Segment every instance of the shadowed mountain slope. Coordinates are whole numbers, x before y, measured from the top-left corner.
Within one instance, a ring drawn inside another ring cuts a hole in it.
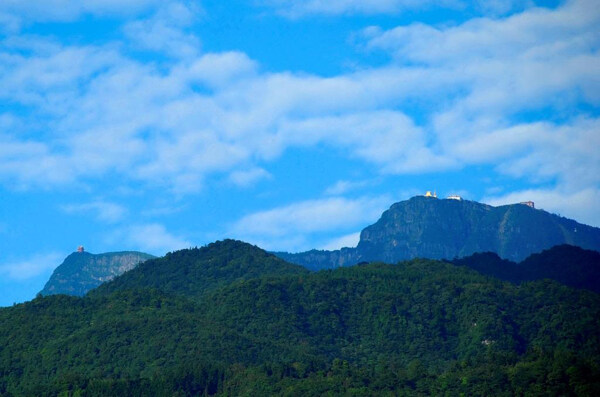
[[[600,252],[588,250],[568,245],[559,245],[537,254],[533,254],[518,264],[501,258],[496,253],[478,253],[464,258],[456,259],[451,262],[457,265],[466,266],[481,273],[509,281],[518,283],[546,278],[554,280],[571,287],[588,289],[595,292],[600,293]]]

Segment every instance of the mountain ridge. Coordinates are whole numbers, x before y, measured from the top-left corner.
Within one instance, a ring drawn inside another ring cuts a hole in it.
[[[466,266],[483,274],[514,283],[520,283],[543,279],[551,279],[569,287],[584,289],[600,293],[600,252],[599,252],[565,244],[556,246],[538,253],[534,253],[522,261],[517,263],[500,258],[497,254],[489,252],[477,253],[467,257],[453,260],[449,262],[459,266]]]
[[[274,253],[289,262],[300,264],[312,270],[352,265],[364,261],[381,261],[391,263],[419,257],[434,259],[449,259],[467,256],[479,252],[494,252],[506,260],[521,261],[530,255],[561,244],[569,244],[600,252],[600,229],[590,226],[522,204],[514,204],[495,207],[490,205],[467,200],[442,199],[420,196],[416,196],[411,199],[395,203],[382,214],[379,220],[361,231],[359,243],[356,247],[330,251],[313,250],[294,254],[282,252]]]
[[[596,395],[600,387],[600,335],[597,331],[600,317],[600,295],[562,286],[548,279],[517,286],[451,264],[433,260],[416,259],[396,265],[373,263],[328,271],[235,278],[220,273],[214,289],[196,288],[208,292],[189,300],[186,290],[171,288],[168,282],[156,287],[129,282],[105,294],[89,294],[82,298],[58,295],[41,298],[0,310],[0,395],[319,395],[330,393],[342,395],[537,395],[541,389],[555,395]],[[236,263],[246,249],[259,253],[246,244],[218,244],[217,248],[240,247],[226,263]],[[148,261],[131,272],[141,272],[157,266]],[[128,279],[125,274],[105,285]],[[191,282],[203,284],[203,279],[192,277]],[[183,268],[194,267],[190,261]]]
[[[90,293],[95,296],[106,295],[121,290],[131,288],[147,288],[156,289],[169,293],[177,293],[196,298],[225,284],[257,277],[287,275],[301,275],[309,273],[304,267],[289,263],[251,244],[236,240],[227,239],[211,243],[205,246],[181,250],[169,253],[163,257],[152,259],[100,286]]]

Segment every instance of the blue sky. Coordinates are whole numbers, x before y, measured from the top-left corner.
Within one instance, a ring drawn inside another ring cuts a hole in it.
[[[600,11],[595,0],[550,1],[280,0],[187,1],[183,0],[3,0],[0,7],[0,306],[32,299],[61,260],[81,243],[92,253],[134,249],[158,255],[232,236],[269,249],[295,251],[356,245],[359,233],[393,203],[430,190],[496,205],[533,199],[539,208],[600,227]]]

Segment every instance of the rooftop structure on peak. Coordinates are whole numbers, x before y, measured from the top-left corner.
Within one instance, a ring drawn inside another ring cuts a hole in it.
[[[78,246],[77,251],[77,252],[81,253],[84,252],[84,248],[82,245]]]
[[[535,208],[535,205],[533,201],[524,201],[526,202],[521,202],[518,204],[526,205],[532,208]]]
[[[446,198],[448,199],[462,201],[462,197],[458,195],[450,195]]]
[[[432,193],[431,191],[427,191],[425,194],[425,197],[428,197],[437,198],[437,195],[435,191]]]

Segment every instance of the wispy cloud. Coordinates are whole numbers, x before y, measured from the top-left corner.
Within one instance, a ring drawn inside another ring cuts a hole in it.
[[[243,187],[247,187],[252,185],[263,179],[268,179],[273,176],[265,170],[261,168],[252,168],[248,170],[241,170],[235,171],[231,173],[229,178],[231,182],[238,186]]]
[[[391,202],[390,197],[364,197],[356,199],[348,199],[340,197],[332,197],[332,198],[304,201],[247,215],[234,224],[231,232],[235,237],[262,245],[268,249],[276,249],[299,250],[311,248],[309,244],[310,238],[323,232],[332,232],[365,226],[375,221]]]
[[[65,256],[55,252],[51,253],[37,254],[26,259],[8,263],[0,264],[0,274],[14,280],[26,280],[43,274],[59,266]]]
[[[91,213],[95,215],[97,220],[104,222],[113,223],[121,221],[127,214],[128,210],[123,206],[113,203],[100,200],[81,204],[70,204],[62,206],[61,209],[65,212],[71,214]]]
[[[599,122],[593,116],[569,120],[568,111],[581,103],[600,104],[600,89],[594,71],[600,67],[600,57],[593,51],[599,40],[592,33],[600,16],[584,7],[587,0],[579,0],[555,10],[531,9],[504,19],[477,19],[455,27],[439,28],[417,24],[384,31],[372,29],[366,32],[368,48],[389,51],[396,61],[385,67],[327,78],[286,73],[260,73],[255,62],[239,52],[205,54],[161,68],[139,63],[111,47],[62,47],[36,52],[29,59],[14,54],[9,46],[2,54],[7,60],[0,83],[5,99],[26,104],[49,116],[58,134],[25,140],[1,131],[0,175],[18,185],[69,183],[114,172],[135,180],[166,185],[181,194],[200,190],[208,174],[227,172],[234,181],[248,175],[248,162],[257,169],[265,169],[264,162],[277,158],[289,147],[324,145],[347,148],[350,156],[379,166],[382,172],[396,174],[437,171],[483,163],[500,163],[498,170],[512,175],[525,162],[545,161],[548,156],[583,159],[548,171],[532,165],[527,176],[564,178],[598,160],[582,143],[595,138]],[[569,129],[554,121],[520,123],[517,116],[520,111],[541,111],[549,107],[562,109]],[[423,109],[428,120],[419,126],[411,115],[396,109],[398,103],[417,100],[431,101],[432,109]],[[567,137],[574,143],[563,145]],[[197,85],[207,90],[194,91]]]
[[[191,247],[192,243],[188,242],[185,238],[174,234],[168,231],[164,225],[156,223],[149,223],[145,224],[137,224],[118,229],[106,237],[112,243],[119,241],[121,245],[129,246],[133,249],[158,255],[163,255],[167,252]]]
[[[329,16],[340,15],[375,15],[388,14],[395,15],[405,12],[426,11],[434,9],[446,9],[463,11],[468,10],[475,13],[497,16],[519,11],[532,6],[534,2],[525,0],[440,0],[436,1],[430,0],[292,0],[260,0],[257,4],[274,9],[277,13],[285,17],[292,18],[308,17],[316,15],[325,15]]]
[[[123,180],[167,188],[180,195],[200,191],[210,176],[219,175],[238,185],[250,184],[269,175],[269,165],[291,148],[340,147],[348,157],[373,165],[382,174],[412,174],[492,164],[498,173],[537,184],[551,184],[569,194],[597,188],[600,181],[599,137],[600,121],[595,110],[600,104],[600,58],[598,54],[600,13],[592,0],[571,0],[554,9],[528,7],[507,17],[477,18],[454,26],[434,26],[418,23],[385,30],[375,27],[362,31],[363,49],[390,54],[390,64],[327,77],[289,72],[264,72],[258,63],[242,52],[199,53],[199,39],[188,30],[189,19],[197,14],[187,2],[139,1],[125,2],[135,21],[124,26],[125,38],[102,45],[65,45],[51,40],[15,35],[0,42],[0,101],[28,108],[27,116],[6,112],[0,116],[0,182],[17,187],[48,188],[116,175]],[[423,1],[390,1],[272,2],[279,9],[308,13],[387,12],[397,9],[423,6]],[[46,7],[53,6],[45,20],[62,20],[92,13],[118,12],[114,1],[83,1],[73,11],[57,0],[30,11],[18,1],[2,2],[0,14],[40,21]],[[147,63],[128,54],[129,45],[160,53],[173,49],[167,62]],[[496,14],[504,14],[503,6],[518,10],[516,3],[492,3]]]
[[[325,195],[339,196],[343,195],[349,192],[363,188],[374,184],[374,181],[362,180],[353,181],[347,180],[339,180],[325,190]]]
[[[341,248],[348,247],[356,247],[360,239],[360,232],[354,232],[356,233],[347,234],[329,241],[321,247],[321,249],[328,250],[337,250]]]
[[[426,0],[296,0],[292,1],[286,0],[264,0],[259,3],[268,6],[273,7],[276,11],[285,16],[295,18],[307,15],[320,14],[330,15],[351,14],[393,14],[408,10],[428,8],[433,6],[438,7],[463,8],[463,2],[459,0],[442,0],[438,1]]]
[[[494,165],[498,173],[537,184],[554,184],[552,189],[562,194],[544,196],[555,203],[547,206],[566,209],[562,213],[572,213],[560,195],[574,196],[597,189],[600,182],[600,154],[592,149],[600,144],[600,120],[593,109],[600,105],[600,82],[595,76],[595,71],[600,65],[600,57],[596,51],[600,38],[594,31],[600,20],[599,10],[590,11],[591,2],[587,0],[574,0],[554,10],[532,8],[506,18],[478,18],[453,27],[435,27],[422,24],[413,24],[384,31],[374,28],[365,31],[369,48],[387,51],[401,70],[418,70],[432,82],[443,100],[439,111],[430,113],[430,122],[426,129],[439,153],[462,168],[483,163]],[[587,213],[584,219],[591,223],[595,215]]]
[[[501,205],[512,204],[525,201],[534,201],[537,209],[538,208],[570,218],[580,220],[586,220],[582,222],[593,226],[600,227],[600,212],[597,205],[600,201],[600,189],[594,188],[590,188],[574,192],[566,192],[559,189],[530,189],[514,192],[499,196],[493,196],[485,197],[483,201],[492,205]]]
[[[199,37],[185,30],[203,13],[197,3],[167,2],[151,17],[130,22],[124,26],[124,33],[134,47],[145,50],[153,51],[181,58],[191,58],[199,55],[201,46]]]
[[[29,2],[17,0],[3,0],[0,4],[0,26],[9,31],[17,31],[25,25],[37,22],[67,22],[76,20],[86,15],[103,16],[131,16],[150,11],[166,3],[174,3],[178,1],[148,0],[44,0],[33,5]]]

